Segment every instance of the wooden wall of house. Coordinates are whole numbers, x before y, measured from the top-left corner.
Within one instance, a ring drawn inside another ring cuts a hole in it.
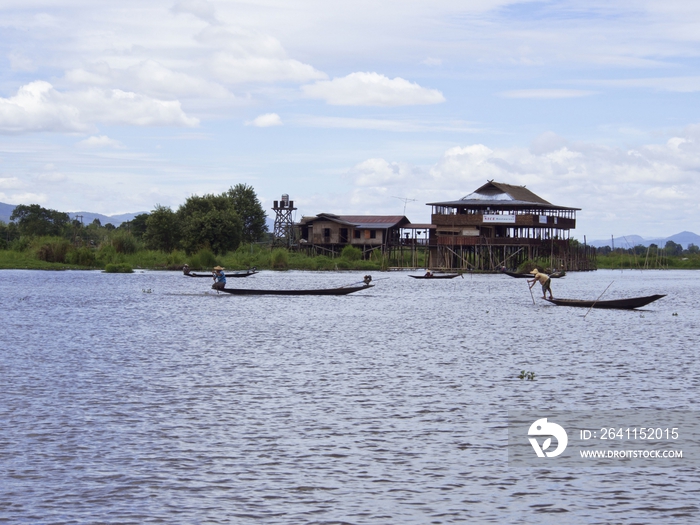
[[[313,244],[324,245],[334,244],[335,245],[341,244],[380,246],[384,241],[384,230],[380,229],[375,229],[375,238],[371,238],[371,229],[358,229],[360,237],[355,239],[355,228],[348,226],[342,225],[332,221],[315,221],[311,227],[308,241]],[[347,234],[346,238],[340,235],[343,229],[347,230]]]
[[[360,238],[355,238],[354,234],[351,234],[350,244],[359,246],[361,245],[378,246],[384,243],[385,230],[379,229],[374,229],[375,233],[375,238],[371,238],[371,229],[357,229],[360,233]]]

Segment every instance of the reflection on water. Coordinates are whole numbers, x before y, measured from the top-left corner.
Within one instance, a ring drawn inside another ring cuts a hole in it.
[[[406,273],[374,273],[376,288],[343,297],[244,297],[214,294],[207,279],[191,279],[174,272],[145,272],[129,275],[77,272],[2,271],[0,277],[4,327],[0,333],[0,520],[12,523],[403,523],[697,523],[698,471],[659,469],[522,470],[507,467],[507,409],[696,408],[699,376],[697,349],[700,273],[682,271],[604,271],[570,274],[553,282],[554,297],[594,299],[612,282],[603,298],[669,294],[641,311],[591,310],[553,306],[530,294],[525,280],[499,275],[477,275],[451,280],[426,281],[409,279]],[[262,272],[228,286],[278,288],[331,287],[361,281],[363,273]],[[522,369],[536,372],[536,382],[517,379]]]

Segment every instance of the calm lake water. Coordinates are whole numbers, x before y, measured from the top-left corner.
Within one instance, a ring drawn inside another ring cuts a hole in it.
[[[476,275],[444,281],[416,281],[405,272],[372,273],[377,287],[344,297],[239,297],[212,293],[209,279],[193,279],[174,272],[140,272],[128,275],[81,272],[0,271],[2,326],[0,333],[0,523],[330,524],[532,523],[700,523],[700,475],[697,469],[639,468],[525,469],[508,467],[507,410],[697,409],[699,381],[700,273],[685,271],[628,271],[575,272],[553,282],[554,297],[595,299],[609,286],[603,298],[669,294],[641,311],[588,310],[553,306],[541,300],[538,286],[532,299],[525,280],[499,275]],[[263,272],[245,279],[229,279],[229,286],[271,288],[331,287],[357,282],[367,273]],[[536,372],[536,381],[519,380],[520,370]]]

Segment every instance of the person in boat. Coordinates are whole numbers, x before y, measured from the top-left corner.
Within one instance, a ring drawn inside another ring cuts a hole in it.
[[[216,290],[221,290],[225,288],[226,282],[226,277],[224,272],[224,268],[220,266],[215,266],[213,277],[215,282],[211,287]]]
[[[427,270],[424,277],[433,277],[433,273],[429,270]]]
[[[535,283],[540,282],[542,288],[543,298],[547,299],[546,298],[546,293],[549,292],[549,300],[553,299],[553,296],[551,288],[551,278],[546,274],[542,273],[536,268],[531,271],[534,277],[532,280],[528,280],[528,283],[531,283],[529,287],[531,290]]]
[[[184,264],[183,269],[182,267],[184,275],[189,275],[190,273],[190,266],[189,268],[188,264]]]

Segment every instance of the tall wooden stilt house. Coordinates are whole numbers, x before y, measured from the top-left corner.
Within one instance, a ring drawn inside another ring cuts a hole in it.
[[[435,228],[430,230],[430,266],[454,269],[496,271],[505,268],[513,269],[526,260],[540,260],[547,259],[551,268],[574,270],[595,269],[595,249],[584,246],[569,237],[576,224],[576,208],[555,205],[543,199],[525,187],[489,181],[469,195],[454,201],[427,203],[433,208],[431,221]]]

